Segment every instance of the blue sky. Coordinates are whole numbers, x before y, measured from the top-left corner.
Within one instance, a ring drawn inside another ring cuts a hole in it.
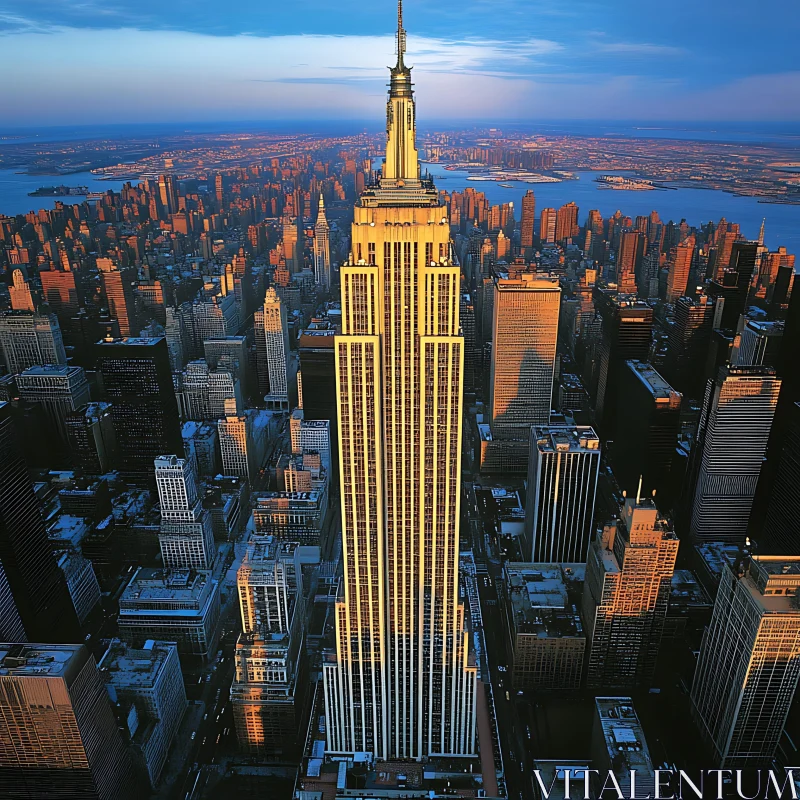
[[[387,65],[392,61],[395,0],[238,0],[229,3],[187,0],[0,0],[0,126],[192,121],[350,119],[381,124]],[[797,0],[673,0],[655,3],[621,0],[408,0],[405,13],[421,121],[489,122],[581,119],[769,122],[800,121],[800,16]]]

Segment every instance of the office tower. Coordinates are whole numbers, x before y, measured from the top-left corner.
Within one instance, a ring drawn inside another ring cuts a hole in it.
[[[742,542],[745,537],[782,382],[773,370],[765,367],[722,367],[716,379],[708,383],[693,453],[692,479],[694,483],[694,500],[692,505],[691,534],[697,540],[723,540]]]
[[[596,492],[600,463],[600,441],[591,427],[577,426],[538,426],[531,429],[528,468],[528,495],[526,505],[524,558],[534,562],[585,562],[592,535]]]
[[[288,382],[287,372],[289,360],[289,344],[286,308],[276,294],[274,287],[270,287],[267,291],[263,308],[263,328],[256,331],[256,335],[263,337],[265,344],[266,365],[269,378],[269,393],[265,399],[269,408],[289,411]]]
[[[302,240],[300,239],[298,221],[296,218],[284,217],[282,224],[282,237],[283,253],[286,263],[286,267],[290,274],[296,274],[301,270],[303,261],[302,256]]]
[[[68,550],[61,549],[55,552],[59,569],[64,575],[70,596],[79,624],[83,626],[89,615],[100,601],[101,597],[101,590],[91,561],[72,549]]]
[[[7,372],[11,374],[18,374],[32,366],[49,364],[65,365],[67,361],[59,323],[55,315],[47,313],[36,313],[11,311],[0,314],[0,345]]]
[[[737,330],[740,318],[746,307],[752,279],[754,273],[758,246],[756,242],[736,241],[732,243],[729,264],[708,287],[708,294],[714,298],[723,298],[725,302],[721,320],[721,328],[731,330]]]
[[[26,273],[23,268],[15,268],[12,272],[12,282],[9,288],[9,293],[12,310],[34,313],[36,311],[36,307],[29,282]]]
[[[120,733],[101,677],[93,657],[82,645],[20,644],[0,644],[0,743],[0,795],[7,798],[29,798],[33,800],[53,800],[79,797],[94,800],[132,800],[138,793],[131,762]]]
[[[188,704],[176,645],[170,642],[147,640],[141,648],[133,648],[114,638],[98,666],[106,682],[106,689],[112,701],[120,710],[120,716],[128,720],[127,728],[131,735],[135,751],[146,770],[152,788],[157,784]]]
[[[681,411],[682,395],[674,390],[648,362],[627,361],[620,380],[618,410],[611,454],[611,461],[616,479],[620,489],[632,496],[641,480],[641,490],[647,497],[657,492],[656,501],[661,509],[669,509],[672,498],[669,490],[681,425]]]
[[[400,13],[397,38],[398,61],[391,73],[387,118],[386,159],[381,180],[364,192],[355,208],[350,263],[341,268],[343,329],[336,341],[343,539],[343,575],[336,606],[336,656],[323,666],[328,751],[373,753],[376,758],[421,759],[437,753],[474,754],[477,669],[470,660],[470,642],[459,592],[459,525],[463,341],[459,334],[460,268],[452,263],[449,223],[435,186],[421,179],[415,140],[416,121],[410,69],[404,65],[405,37]]]
[[[586,643],[579,616],[574,609],[576,589],[573,568],[581,565],[546,563],[525,563],[505,562],[504,579],[501,585],[504,593],[512,662],[509,666],[513,688],[519,690],[578,689],[581,683]]]
[[[246,398],[250,393],[249,357],[246,336],[229,336],[227,337],[207,340],[203,341],[204,358],[210,370],[215,371],[219,370],[230,372],[239,383],[241,395]]]
[[[68,440],[66,422],[70,413],[90,402],[89,385],[83,369],[78,367],[47,365],[30,367],[17,376],[17,385],[20,397],[26,401],[40,403],[45,410],[53,431],[65,444]]]
[[[111,318],[118,320],[120,335],[124,337],[135,336],[140,332],[136,316],[134,284],[138,280],[135,270],[128,268],[121,268],[110,258],[97,258],[97,266],[100,274],[101,284]]]
[[[302,706],[300,693],[304,690],[301,675],[304,606],[300,549],[296,543],[280,543],[270,540],[250,542],[237,575],[237,582],[243,631],[236,644],[235,659],[236,672],[231,691],[234,723],[240,747],[251,754],[264,754],[290,750],[296,743]]]
[[[620,294],[610,290],[594,289],[595,306],[602,320],[602,330],[596,360],[596,386],[595,417],[602,437],[610,438],[615,428],[621,375],[626,369],[627,360],[647,361],[649,356],[653,319],[653,311],[645,302],[637,300],[630,295]]]
[[[183,303],[178,306],[168,306],[165,310],[165,335],[169,353],[171,367],[173,371],[181,371],[188,360],[193,354],[193,320],[192,307],[190,303]]]
[[[520,232],[521,236],[520,238],[521,246],[524,252],[533,248],[534,240],[535,211],[536,207],[535,196],[533,190],[528,190],[522,200],[522,212]]]
[[[800,556],[800,538],[797,526],[800,519],[800,403],[796,403],[792,407],[780,457],[771,486],[771,492],[766,499],[765,519],[762,528],[759,521],[752,527],[760,547],[765,552],[795,556]]]
[[[158,179],[158,184],[160,200],[166,214],[169,215],[177,214],[179,210],[179,204],[177,187],[175,179],[172,175],[161,175]]]
[[[120,597],[118,622],[120,637],[130,645],[140,647],[149,639],[176,642],[180,656],[188,663],[208,660],[215,653],[219,634],[220,606],[220,594],[218,582],[206,571],[196,572],[188,569],[172,571],[146,568],[138,568]]]
[[[556,230],[557,214],[555,208],[546,208],[541,210],[540,223],[540,238],[543,243],[554,243],[556,240]]]
[[[217,207],[217,210],[222,210],[224,207],[224,179],[222,174],[216,174],[214,177],[214,188]]]
[[[464,384],[467,391],[475,391],[478,386],[479,377],[481,372],[481,353],[477,344],[475,307],[470,294],[462,293],[460,303],[460,315],[461,329],[464,340]]]
[[[180,377],[179,384],[180,388],[179,397],[181,401],[181,415],[183,419],[200,421],[207,420],[217,420],[225,414],[226,402],[234,401],[237,410],[243,406],[240,385],[231,371],[223,370],[210,370],[206,361],[198,360],[189,362]]]
[[[550,420],[561,295],[560,285],[557,280],[524,273],[517,279],[500,278],[496,280],[495,289],[491,375],[491,427],[494,438],[523,439],[527,448],[531,425],[546,425]]]
[[[800,282],[795,278],[776,368],[777,376],[783,381],[767,449],[766,458],[759,481],[757,495],[752,518],[753,525],[751,535],[759,537],[769,499],[773,494],[776,469],[782,458],[783,451],[794,412],[794,405],[800,401],[800,372],[797,368],[797,357],[800,350]]]
[[[110,402],[119,466],[123,473],[150,477],[154,459],[164,453],[183,454],[183,447],[166,342],[163,337],[135,339],[106,339],[98,344],[98,363],[106,396]]]
[[[256,460],[256,448],[253,440],[252,425],[252,417],[237,411],[235,404],[229,401],[225,409],[225,416],[218,421],[218,431],[222,462],[222,470],[224,475],[241,477],[251,481],[255,481],[259,465]]]
[[[323,197],[320,193],[318,215],[314,230],[314,256],[315,278],[316,284],[326,291],[330,289],[331,285],[330,231],[325,212]]]
[[[62,329],[67,330],[69,321],[78,313],[81,303],[80,288],[77,273],[69,268],[52,269],[39,271],[39,277],[42,287],[44,299],[58,319]]]
[[[233,293],[224,294],[214,293],[197,300],[191,306],[191,334],[199,355],[202,355],[202,342],[209,339],[219,339],[237,334],[241,324],[240,311],[239,306]]]
[[[171,455],[155,458],[155,478],[159,498],[161,518],[159,541],[163,564],[168,570],[191,569],[197,570],[211,569],[216,553],[209,515],[202,505],[192,468],[187,460]]]
[[[572,238],[577,236],[579,232],[578,219],[578,208],[574,202],[570,202],[560,207],[556,215],[556,222],[555,241],[559,243],[565,243],[572,240]]]
[[[784,333],[784,322],[762,322],[754,320],[748,320],[735,342],[731,357],[731,366],[762,366],[777,367]]]
[[[326,420],[316,420],[306,419],[304,409],[295,409],[290,418],[290,435],[293,454],[301,454],[306,451],[314,451],[319,453],[327,470],[331,470],[331,442],[330,423]]]
[[[636,294],[637,290],[637,284],[636,279],[641,261],[644,239],[638,231],[624,231],[620,234],[616,265],[616,282],[620,292]]]
[[[334,342],[338,329],[333,323],[327,322],[301,331],[298,340],[299,356],[304,388],[303,409],[309,419],[329,420],[335,427],[337,413],[336,398],[336,379]]]
[[[667,303],[675,303],[686,294],[695,250],[695,238],[691,236],[671,250],[668,262],[667,286],[665,298]]]
[[[11,587],[4,571],[2,562],[0,559],[0,638],[6,641],[25,641],[26,637],[25,627],[14,599]]]
[[[653,501],[638,497],[625,499],[621,518],[607,524],[590,547],[586,571],[583,605],[584,626],[590,643],[588,662],[587,685],[592,688],[607,687],[632,687],[649,684],[655,670],[667,609],[679,540],[667,521],[660,516]]]
[[[591,764],[598,772],[597,784],[591,796],[604,796],[603,786],[608,779],[603,777],[612,773],[623,796],[655,797],[659,794],[656,785],[656,775],[642,725],[637,715],[631,697],[596,697],[595,702],[595,714],[592,727],[591,750]],[[575,778],[582,779],[580,772]]]
[[[79,635],[79,628],[64,576],[59,570],[50,543],[37,499],[22,455],[24,443],[18,439],[10,406],[6,403],[0,403],[0,563],[28,640],[75,641]],[[8,620],[0,619],[0,629],[11,627]]]
[[[109,403],[90,403],[66,415],[64,422],[67,439],[73,464],[84,472],[90,474],[101,474],[112,469],[116,446],[110,404]]]
[[[703,396],[705,369],[713,330],[718,328],[721,323],[722,303],[716,303],[707,295],[703,294],[696,298],[682,297],[676,302],[674,322],[669,331],[666,356],[663,371],[672,386],[690,398],[697,399]]]
[[[724,768],[758,768],[771,766],[800,677],[800,612],[795,598],[800,588],[800,558],[784,556],[754,556],[724,567],[710,624],[705,632],[691,692],[692,713],[703,737],[710,746],[719,765]]]

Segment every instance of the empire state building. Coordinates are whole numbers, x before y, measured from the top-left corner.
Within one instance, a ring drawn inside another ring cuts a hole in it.
[[[421,179],[416,140],[416,121],[410,69],[404,62],[406,43],[401,0],[398,4],[397,62],[391,73],[387,113],[386,156],[381,178],[364,192],[354,210],[350,260],[341,268],[342,334],[335,339],[344,567],[336,607],[336,652],[324,668],[328,750],[335,753],[370,752],[377,759],[420,759],[437,754],[475,754],[476,668],[472,661],[459,588],[459,534],[464,343],[459,331],[460,268],[453,260],[448,219],[432,181]]]

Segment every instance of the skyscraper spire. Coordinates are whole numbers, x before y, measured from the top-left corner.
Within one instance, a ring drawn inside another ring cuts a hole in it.
[[[758,240],[759,245],[763,247],[765,239],[765,226],[766,218],[762,218],[762,223],[760,229]]]
[[[390,71],[390,88],[387,106],[387,151],[383,174],[384,179],[403,185],[411,181],[415,182],[419,180],[419,164],[416,146],[415,107],[411,78],[411,69],[404,64],[404,55],[406,51],[406,33],[403,27],[402,0],[398,0],[398,25],[396,37],[397,63]]]
[[[403,15],[402,0],[398,0],[398,19],[397,42],[397,70],[405,70],[404,61],[404,55],[406,51],[406,32],[403,27]]]

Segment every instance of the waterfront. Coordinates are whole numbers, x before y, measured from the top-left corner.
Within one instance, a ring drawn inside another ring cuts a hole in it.
[[[85,172],[63,175],[35,175],[19,174],[14,170],[0,170],[0,214],[11,216],[39,210],[41,208],[54,208],[57,201],[69,204],[84,202],[85,198],[80,196],[50,197],[31,197],[27,194],[42,187],[61,185],[73,187],[80,186],[87,187],[90,192],[119,191],[124,183],[120,181],[105,181],[99,180],[89,172]]]
[[[426,163],[422,166],[433,176],[439,189],[450,192],[463,190],[468,187],[484,192],[492,204],[514,201],[516,219],[520,217],[522,196],[529,188],[534,191],[536,198],[537,220],[543,207],[557,208],[572,200],[580,207],[579,220],[583,224],[590,209],[597,209],[607,218],[617,210],[628,216],[647,215],[655,209],[665,223],[672,220],[678,224],[684,217],[689,224],[698,226],[709,221],[718,222],[723,215],[729,222],[738,222],[747,238],[757,238],[762,219],[766,218],[766,243],[772,250],[783,244],[789,252],[800,255],[800,206],[763,203],[752,197],[741,197],[717,190],[685,188],[650,191],[604,189],[594,180],[603,172],[575,172],[577,180],[568,180],[558,183],[526,184],[518,181],[503,181],[513,188],[505,188],[492,181],[467,181],[468,171],[448,171],[443,164]]]

